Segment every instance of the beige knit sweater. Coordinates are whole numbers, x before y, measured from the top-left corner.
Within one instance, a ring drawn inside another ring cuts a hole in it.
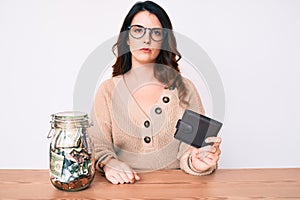
[[[95,157],[97,161],[97,169],[100,170],[98,164],[100,163],[105,165],[111,158],[115,158],[126,163],[138,172],[143,172],[161,169],[176,169],[180,168],[189,174],[198,175],[204,175],[212,173],[215,168],[210,169],[204,172],[198,172],[191,166],[190,157],[190,146],[175,139],[174,134],[176,130],[177,121],[181,118],[185,109],[189,109],[199,113],[205,113],[201,101],[196,89],[192,82],[185,78],[183,80],[187,89],[187,99],[189,102],[188,108],[182,108],[179,103],[178,93],[177,89],[172,90],[166,89],[162,93],[161,97],[152,108],[149,115],[144,113],[132,96],[122,75],[108,79],[101,84],[96,94],[93,109],[91,115],[94,125],[89,129],[89,133],[94,143],[95,149]]]

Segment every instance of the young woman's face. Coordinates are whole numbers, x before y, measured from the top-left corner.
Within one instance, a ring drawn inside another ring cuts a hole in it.
[[[133,67],[139,66],[150,63],[154,63],[156,59],[159,54],[162,42],[163,41],[156,41],[151,38],[149,29],[147,29],[145,34],[142,37],[138,38],[134,38],[130,33],[129,35],[127,43],[129,46],[132,56],[132,63]],[[135,15],[131,23],[131,27],[133,25],[137,25],[139,26],[132,27],[130,31],[134,34],[139,34],[139,32],[144,31],[143,27],[150,28],[162,28],[162,26],[158,18],[153,14],[147,11],[141,11]],[[153,30],[152,37],[157,39],[157,37],[161,37],[158,35],[160,34],[159,30],[157,31]]]

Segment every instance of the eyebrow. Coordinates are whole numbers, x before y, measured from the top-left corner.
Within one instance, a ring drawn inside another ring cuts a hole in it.
[[[147,28],[151,28],[151,29],[155,28],[159,28],[163,29],[163,27],[147,27],[143,25],[139,24],[132,24],[129,26],[134,26],[134,25],[143,27]]]

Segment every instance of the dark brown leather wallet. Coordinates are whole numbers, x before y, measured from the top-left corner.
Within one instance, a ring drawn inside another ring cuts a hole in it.
[[[214,144],[212,143],[206,143],[205,140],[207,137],[216,136],[218,135],[218,133],[222,126],[222,123],[218,121],[190,110],[185,110],[182,119],[179,119],[176,126],[177,129],[174,135],[175,138],[192,146],[198,148]]]

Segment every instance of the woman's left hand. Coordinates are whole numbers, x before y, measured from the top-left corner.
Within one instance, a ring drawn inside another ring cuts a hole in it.
[[[213,146],[207,146],[202,148],[196,149],[198,148],[193,148],[191,152],[191,163],[193,168],[200,172],[203,172],[211,168],[216,166],[218,162],[220,154],[221,154],[220,146],[221,142],[222,141],[220,137],[211,137],[206,139],[206,142],[214,142]]]

